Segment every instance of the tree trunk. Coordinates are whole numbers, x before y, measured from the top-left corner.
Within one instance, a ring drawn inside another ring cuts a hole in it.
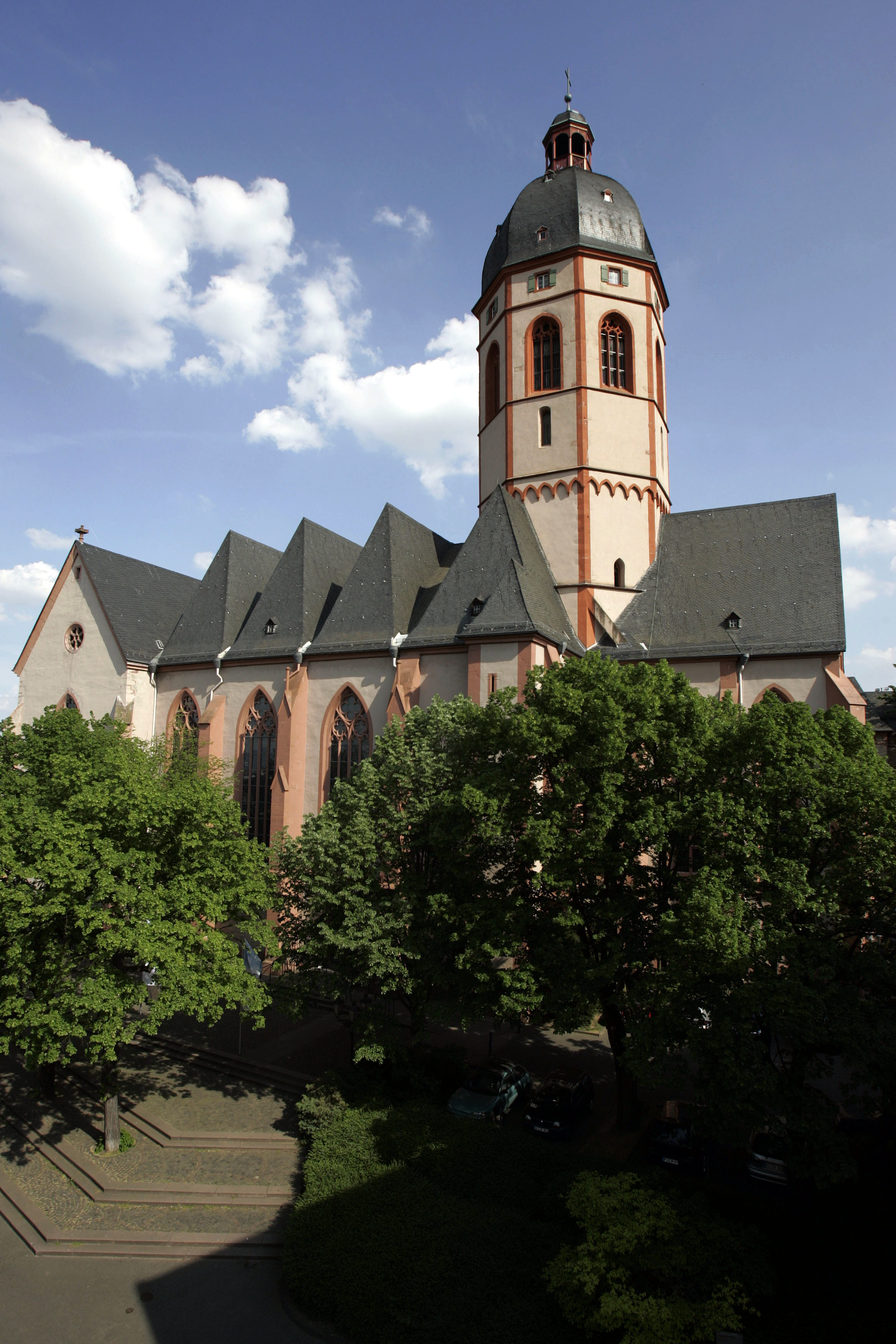
[[[637,1128],[640,1117],[640,1103],[637,1080],[625,1063],[626,1035],[624,1016],[616,1005],[609,1005],[601,1011],[601,1020],[607,1031],[614,1062],[616,1085],[616,1127],[629,1130]]]
[[[56,1093],[56,1062],[50,1062],[38,1065],[38,1084],[40,1095],[48,1099],[55,1099]]]
[[[119,1152],[121,1133],[120,1128],[119,1101],[115,1069],[116,1061],[104,1061],[102,1067],[102,1081],[104,1124],[104,1150],[108,1153],[115,1153]]]

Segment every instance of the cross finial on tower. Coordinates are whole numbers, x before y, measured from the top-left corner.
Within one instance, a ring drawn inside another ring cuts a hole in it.
[[[81,543],[83,544],[84,538],[89,532],[89,530],[86,526],[82,525],[75,529],[75,531],[78,536]]]
[[[568,110],[571,106],[572,99],[571,96],[571,84],[569,67],[565,71],[567,90],[565,96],[565,100]]]

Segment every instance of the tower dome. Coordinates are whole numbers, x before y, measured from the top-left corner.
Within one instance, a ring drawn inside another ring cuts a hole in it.
[[[505,220],[498,229],[486,255],[482,276],[482,293],[487,290],[504,267],[522,264],[571,248],[584,248],[656,264],[656,260],[637,205],[628,190],[615,180],[582,167],[570,167],[560,170],[549,168],[544,175],[530,182],[520,193]]]
[[[546,172],[523,188],[489,247],[483,267],[482,286],[483,295],[505,266],[515,266],[571,248],[587,248],[657,265],[638,207],[629,191],[616,180],[591,171],[593,135],[585,116],[571,108],[555,117],[544,138]]]

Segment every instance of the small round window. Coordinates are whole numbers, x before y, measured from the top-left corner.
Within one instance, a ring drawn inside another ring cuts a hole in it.
[[[84,632],[82,627],[78,624],[72,624],[68,629],[65,636],[65,647],[71,652],[77,651],[83,643],[84,637]]]

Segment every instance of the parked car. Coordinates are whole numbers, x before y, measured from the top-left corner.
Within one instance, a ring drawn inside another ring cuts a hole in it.
[[[753,1134],[750,1141],[747,1168],[748,1175],[750,1180],[763,1186],[784,1189],[789,1185],[789,1177],[787,1165],[789,1143],[782,1135],[767,1131],[758,1131]]]
[[[453,1093],[449,1100],[448,1107],[452,1114],[469,1118],[502,1120],[516,1102],[523,1097],[531,1085],[530,1075],[523,1067],[508,1061],[490,1060],[473,1068],[462,1086]]]
[[[650,1159],[667,1168],[693,1175],[704,1175],[707,1167],[707,1153],[705,1145],[695,1130],[695,1118],[699,1118],[699,1108],[687,1102],[672,1100],[664,1103],[663,1114],[652,1123],[648,1138]]]
[[[523,1117],[525,1126],[538,1135],[553,1138],[570,1138],[592,1108],[594,1088],[591,1076],[586,1072],[573,1068],[563,1068],[555,1071],[548,1075],[534,1093],[530,1100]]]

